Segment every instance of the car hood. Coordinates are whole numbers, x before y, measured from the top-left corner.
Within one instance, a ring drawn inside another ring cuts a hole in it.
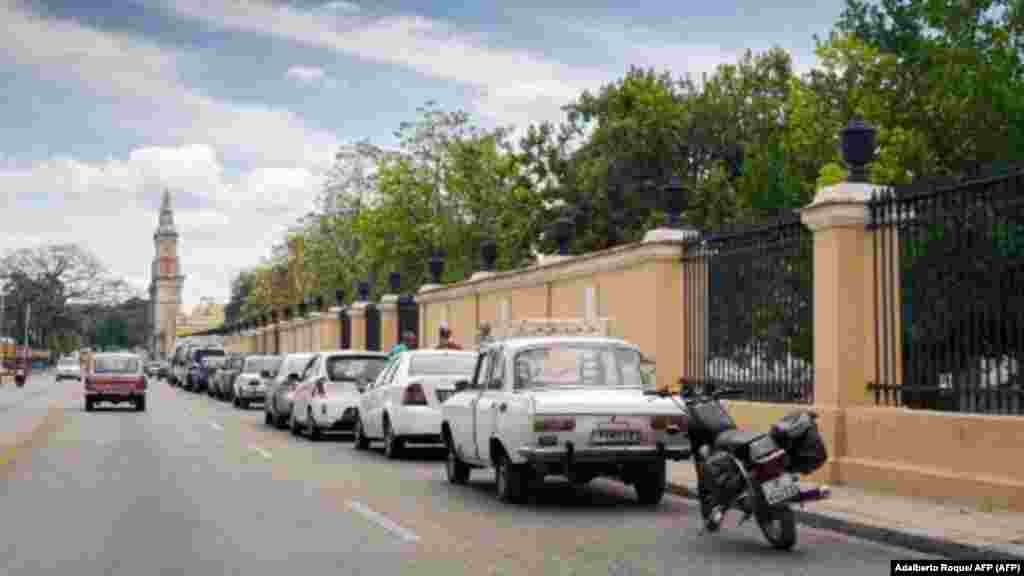
[[[562,387],[530,390],[536,414],[622,414],[667,415],[680,414],[680,408],[672,400],[655,396],[645,396],[641,388],[577,387]]]

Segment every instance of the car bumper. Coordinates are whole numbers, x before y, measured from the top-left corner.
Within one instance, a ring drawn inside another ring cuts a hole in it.
[[[237,398],[252,401],[257,401],[261,402],[265,400],[266,394],[266,390],[261,387],[259,388],[252,388],[246,387],[237,389],[235,394]]]
[[[86,392],[85,397],[88,401],[95,402],[131,402],[144,399],[146,395],[145,392]]]
[[[56,376],[59,379],[80,379],[81,376],[79,372],[58,372]]]
[[[409,439],[420,437],[427,441],[441,441],[440,430],[441,432],[442,415],[439,409],[427,406],[423,407],[408,406],[398,408],[392,416],[391,420],[396,434]]]
[[[691,452],[688,446],[647,445],[643,446],[591,446],[576,448],[569,444],[560,446],[546,447],[523,446],[518,449],[519,456],[531,463],[604,463],[608,464],[652,462],[663,459],[672,460],[682,460],[690,457]]]

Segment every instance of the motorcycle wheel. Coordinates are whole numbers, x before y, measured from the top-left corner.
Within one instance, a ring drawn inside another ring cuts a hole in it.
[[[789,550],[793,548],[797,540],[795,513],[788,505],[768,507],[757,513],[757,520],[762,533],[766,539],[776,550]]]

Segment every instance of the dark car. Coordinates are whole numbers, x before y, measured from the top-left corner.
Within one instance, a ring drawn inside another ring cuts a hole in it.
[[[195,348],[189,352],[188,370],[184,387],[187,390],[195,392],[204,392],[208,383],[210,367],[204,360],[209,357],[222,357],[226,356],[225,350],[218,348]]]

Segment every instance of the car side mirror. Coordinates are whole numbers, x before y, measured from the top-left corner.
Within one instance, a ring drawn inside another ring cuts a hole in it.
[[[456,392],[460,392],[465,390],[469,388],[470,382],[467,380],[459,380],[454,383]]]

